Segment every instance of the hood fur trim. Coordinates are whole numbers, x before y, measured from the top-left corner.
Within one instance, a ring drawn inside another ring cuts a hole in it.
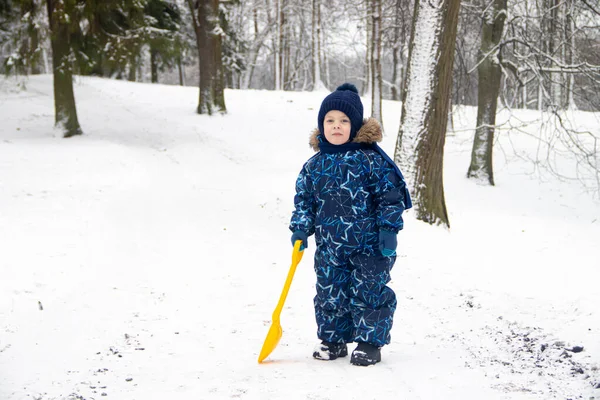
[[[356,143],[370,143],[381,142],[383,136],[381,126],[377,120],[373,118],[369,118],[364,120],[363,121],[363,125],[357,133],[356,138],[351,142]],[[311,133],[309,140],[309,145],[315,152],[319,152],[319,143],[318,136],[320,132],[318,128]]]

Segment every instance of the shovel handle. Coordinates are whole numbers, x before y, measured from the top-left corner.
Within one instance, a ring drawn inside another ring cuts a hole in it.
[[[299,251],[302,244],[302,240],[297,240],[294,245],[292,256],[292,263],[285,282],[282,292],[280,296],[279,301],[273,313],[272,317],[272,321],[279,321],[281,312],[288,294],[295,272],[297,266],[301,260],[303,255],[303,251]]]

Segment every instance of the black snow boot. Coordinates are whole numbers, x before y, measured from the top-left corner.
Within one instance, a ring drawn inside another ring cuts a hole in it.
[[[359,342],[356,348],[352,353],[350,362],[354,365],[361,366],[368,366],[373,365],[381,361],[381,354],[380,347],[367,343]]]
[[[334,360],[340,357],[344,357],[348,355],[347,345],[344,343],[334,343],[323,341],[316,346],[313,352],[313,358],[320,360]]]

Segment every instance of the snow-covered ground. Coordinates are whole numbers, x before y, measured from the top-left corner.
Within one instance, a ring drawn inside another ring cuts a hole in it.
[[[282,341],[263,365],[256,361],[291,261],[289,222],[297,173],[312,153],[307,144],[323,94],[262,91],[226,91],[227,116],[197,116],[197,89],[77,77],[75,90],[83,136],[64,140],[53,128],[52,76],[39,76],[25,81],[25,91],[12,79],[0,81],[0,399],[270,399],[346,400],[351,399],[600,399],[600,249],[600,204],[577,183],[531,173],[532,164],[512,154],[512,148],[533,155],[538,150],[522,132],[504,132],[495,152],[495,187],[480,186],[465,178],[470,156],[475,110],[461,107],[455,114],[455,133],[448,137],[445,158],[445,188],[452,229],[428,226],[407,213],[391,284],[400,299],[390,345],[383,349],[383,363],[367,368],[350,366],[347,358],[331,362],[314,361],[310,355],[317,340],[312,305],[314,283],[312,239],[294,279],[282,316]],[[385,148],[391,155],[400,118],[400,104],[384,101]],[[598,135],[598,115],[577,112],[577,121]],[[537,118],[535,111],[515,113],[520,121]]]

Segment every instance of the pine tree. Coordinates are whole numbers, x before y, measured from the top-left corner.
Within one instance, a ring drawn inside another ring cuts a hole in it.
[[[15,73],[20,75],[37,74],[41,73],[45,70],[42,61],[42,56],[46,50],[43,45],[43,39],[47,34],[47,19],[42,0],[0,0],[0,46],[5,54],[3,62],[6,73]]]
[[[73,22],[72,29],[72,45],[78,73],[86,75],[90,74],[95,75],[122,79],[127,77],[132,81],[139,66],[141,49],[148,40],[149,32],[145,18],[144,8],[146,1],[134,0],[117,0],[91,1],[77,0],[78,7],[74,8],[71,17]]]
[[[184,50],[185,42],[179,32],[182,20],[181,13],[177,5],[163,0],[148,0],[144,11],[149,20],[149,37],[148,41],[150,49],[151,77],[151,81],[154,83],[158,82],[158,71],[167,68],[173,67],[181,57],[181,54]]]
[[[242,73],[246,70],[246,66],[245,55],[248,51],[248,45],[242,36],[242,27],[236,26],[228,20],[228,13],[235,7],[240,7],[240,0],[231,0],[220,7],[219,18],[219,25],[223,32],[222,41],[222,59],[223,71],[225,83],[225,87],[234,88],[239,88],[241,84]]]
[[[53,64],[55,111],[55,122],[65,137],[69,137],[82,134],[77,115],[72,79],[75,70],[85,73],[100,68],[103,76],[106,69],[116,72],[116,77],[122,77],[128,64],[131,71],[137,65],[130,65],[137,56],[145,38],[143,6],[143,2],[136,0],[106,0],[99,2],[79,0],[46,0],[49,22]]]

